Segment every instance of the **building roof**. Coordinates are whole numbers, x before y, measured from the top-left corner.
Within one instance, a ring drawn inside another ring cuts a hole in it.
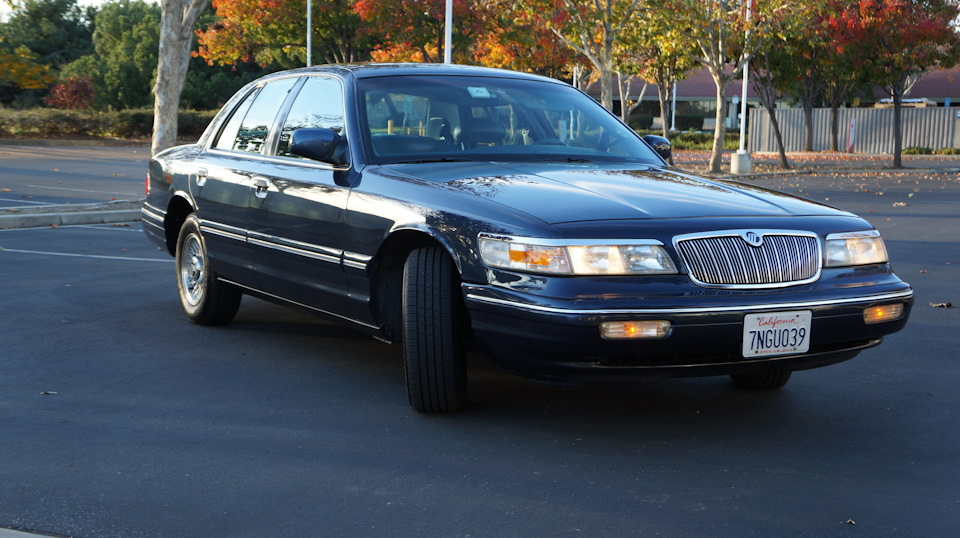
[[[923,74],[906,97],[912,98],[924,98],[941,101],[947,98],[960,103],[960,66],[947,70],[936,70]],[[714,100],[716,96],[716,87],[712,77],[705,68],[688,71],[686,78],[677,82],[677,100]],[[728,98],[741,95],[742,90],[741,79],[737,78],[728,85],[726,93]],[[638,78],[631,81],[629,95],[634,98],[639,95],[643,88],[644,81]],[[656,99],[658,94],[656,84],[647,83],[645,99]],[[600,93],[599,81],[589,87],[588,94],[599,97]],[[756,99],[756,94],[748,84],[748,99]],[[614,99],[619,100],[619,93],[614,88]],[[876,96],[881,97],[879,91]]]

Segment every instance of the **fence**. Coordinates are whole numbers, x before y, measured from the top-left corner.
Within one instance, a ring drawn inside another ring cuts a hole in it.
[[[906,108],[902,109],[903,148],[924,147],[936,150],[944,148],[960,148],[960,108]],[[891,154],[894,148],[894,109],[842,108],[838,110],[839,127],[838,148],[843,152],[847,148],[851,118],[854,122],[853,152],[865,154]],[[778,150],[772,126],[765,109],[755,108],[750,111],[749,149],[753,152],[774,152]],[[803,151],[804,131],[805,122],[802,109],[776,109],[785,150],[789,152]],[[830,109],[813,109],[813,151],[828,151],[830,146]]]

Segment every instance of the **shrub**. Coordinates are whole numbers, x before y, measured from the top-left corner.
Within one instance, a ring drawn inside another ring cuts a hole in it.
[[[938,155],[960,155],[960,149],[956,148],[941,148],[934,152]]]
[[[44,100],[44,103],[54,108],[61,109],[87,109],[91,108],[94,102],[94,96],[93,85],[89,79],[77,76],[73,76],[62,82],[55,85]]]
[[[0,109],[0,135],[30,138],[37,137],[68,138],[73,137],[96,137],[127,138],[148,137],[152,133],[153,117],[152,109],[134,109],[111,111],[67,110],[43,108],[22,110]],[[178,120],[178,136],[184,138],[198,138],[217,111],[201,111],[185,110],[180,112]]]
[[[903,154],[908,155],[928,155],[933,154],[933,149],[926,147],[911,147],[903,149]]]

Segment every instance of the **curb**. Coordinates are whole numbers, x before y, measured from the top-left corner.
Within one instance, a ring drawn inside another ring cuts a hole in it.
[[[59,226],[94,224],[106,224],[135,222],[140,220],[143,200],[86,204],[46,206],[31,208],[6,209],[6,213],[0,213],[0,229],[12,229]]]

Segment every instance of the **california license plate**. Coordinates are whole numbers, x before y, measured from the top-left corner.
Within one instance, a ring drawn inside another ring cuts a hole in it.
[[[811,320],[812,316],[811,311],[794,311],[790,312],[762,313],[745,315],[744,321],[742,353],[744,357],[754,357],[806,353],[809,349]]]

